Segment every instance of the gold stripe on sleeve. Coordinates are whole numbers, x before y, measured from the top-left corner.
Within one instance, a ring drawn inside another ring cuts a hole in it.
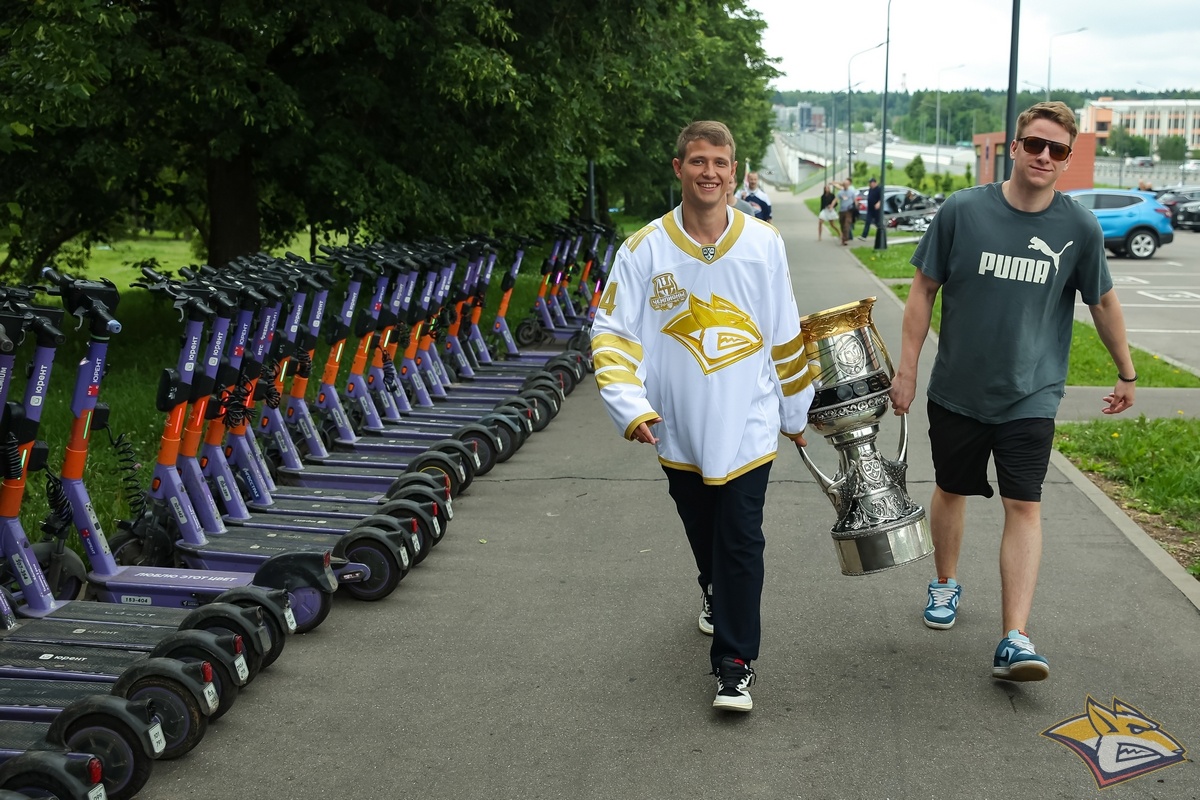
[[[795,376],[800,372],[808,369],[809,363],[805,354],[801,354],[787,362],[776,363],[775,367],[778,377],[781,382],[786,382]]]
[[[806,369],[800,372],[795,378],[787,382],[781,384],[782,394],[786,397],[794,396],[802,391],[810,385],[812,381],[811,371]]]
[[[591,342],[591,346],[594,353],[601,348],[612,348],[621,352],[639,363],[643,357],[643,349],[640,344],[615,334],[604,333],[594,336]]]
[[[630,372],[636,372],[637,366],[631,359],[627,358],[624,354],[614,350],[610,349],[594,353],[593,361],[595,370],[599,370],[606,367],[616,367],[627,370]]]
[[[788,342],[781,345],[773,346],[771,350],[771,356],[773,361],[781,361],[789,359],[802,349],[804,345],[803,333],[799,333],[796,337]]]
[[[640,387],[643,385],[634,373],[623,369],[611,368],[612,369],[598,370],[595,374],[595,378],[598,388],[603,388],[608,385],[613,384],[623,384],[632,385]]]

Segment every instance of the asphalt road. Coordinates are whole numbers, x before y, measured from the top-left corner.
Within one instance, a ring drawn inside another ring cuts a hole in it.
[[[1195,372],[1200,374],[1200,233],[1177,229],[1174,243],[1162,246],[1151,259],[1139,260],[1109,255],[1109,267],[1124,311],[1128,336],[1132,344],[1165,357]],[[1079,304],[1076,310],[1076,319],[1090,323],[1090,315],[1086,306]]]

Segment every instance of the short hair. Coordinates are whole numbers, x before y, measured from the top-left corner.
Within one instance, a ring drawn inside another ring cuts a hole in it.
[[[731,159],[736,161],[736,147],[733,136],[729,129],[725,124],[718,121],[705,121],[693,121],[681,131],[677,139],[677,157],[682,161],[686,156],[687,147],[692,141],[703,140],[718,147],[728,145],[731,149]]]
[[[1058,124],[1068,132],[1070,139],[1068,144],[1072,146],[1078,134],[1078,129],[1073,111],[1065,104],[1060,101],[1048,101],[1035,104],[1021,113],[1017,119],[1017,138],[1021,138],[1025,128],[1036,119],[1046,119]]]

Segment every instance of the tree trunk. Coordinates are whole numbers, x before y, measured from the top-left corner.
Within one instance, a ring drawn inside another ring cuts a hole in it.
[[[253,175],[253,158],[244,150],[231,160],[210,160],[208,172],[208,190],[210,223],[209,262],[213,267],[223,267],[236,257],[256,253],[261,249],[261,237],[257,190]]]

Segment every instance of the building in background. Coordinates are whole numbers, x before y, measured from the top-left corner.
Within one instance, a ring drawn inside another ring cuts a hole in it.
[[[1157,149],[1160,138],[1170,136],[1183,136],[1189,150],[1200,149],[1200,99],[1115,100],[1106,96],[1087,103],[1080,117],[1080,133],[1094,133],[1097,145],[1106,146],[1110,131],[1115,127],[1124,127],[1129,134],[1147,139],[1153,152]]]

